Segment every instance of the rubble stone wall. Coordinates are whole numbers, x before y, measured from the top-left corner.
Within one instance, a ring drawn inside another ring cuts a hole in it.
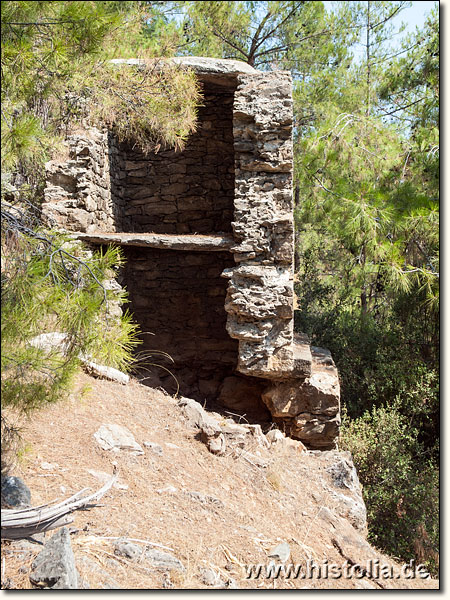
[[[234,105],[233,120],[235,159],[235,192],[233,230],[237,245],[232,249],[238,266],[223,273],[230,280],[225,308],[228,313],[227,329],[231,337],[239,340],[239,357],[238,370],[243,374],[275,378],[292,374],[294,369],[293,340],[293,244],[294,240],[292,182],[293,155],[292,134],[292,85],[290,72],[271,72],[239,76]]]
[[[148,232],[176,234],[203,234],[231,232],[234,194],[234,159],[232,117],[233,105],[233,89],[208,84],[204,86],[204,99],[198,115],[198,131],[189,137],[184,151],[160,150],[146,156],[124,143],[115,152],[121,154],[121,168],[112,170],[112,191],[120,198],[125,208],[121,231],[144,233]]]
[[[127,288],[135,320],[140,324],[141,331],[153,333],[142,335],[143,343],[138,350],[167,352],[175,360],[174,364],[156,352],[148,361],[161,365],[172,371],[179,381],[181,394],[201,400],[216,398],[224,379],[235,371],[237,360],[237,342],[229,337],[226,330],[226,314],[223,307],[226,293],[226,283],[220,275],[223,269],[234,263],[230,252],[193,252],[126,247],[124,251],[126,263],[121,282]],[[149,367],[153,385],[162,385],[168,392],[176,392],[176,386],[168,373],[162,369]]]
[[[44,194],[44,202],[42,208],[43,219],[49,226],[53,226],[71,231],[90,232],[98,231],[107,232],[115,231],[117,224],[121,219],[121,206],[113,201],[111,195],[110,170],[110,149],[112,136],[95,128],[91,128],[82,133],[70,136],[66,139],[69,155],[68,160],[51,161],[46,164],[47,184]]]

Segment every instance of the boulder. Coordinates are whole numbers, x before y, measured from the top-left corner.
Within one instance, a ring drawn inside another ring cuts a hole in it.
[[[29,489],[19,477],[13,476],[7,476],[1,475],[1,506],[5,508],[23,508],[31,506],[31,493]]]
[[[311,351],[312,358],[311,375],[305,379],[295,378],[277,381],[268,386],[262,395],[262,399],[269,409],[275,421],[283,425],[284,430],[311,448],[331,449],[336,447],[336,443],[339,433],[340,419],[339,415],[340,403],[340,390],[338,373],[329,351],[312,346]]]
[[[206,412],[200,404],[193,399],[182,397],[179,401],[179,406],[181,406],[184,414],[188,421],[191,425],[200,429],[202,438],[209,450],[212,454],[221,455],[225,454],[226,442],[222,430],[217,420]]]
[[[125,450],[137,454],[142,454],[144,453],[142,448],[136,441],[132,433],[125,427],[114,424],[107,424],[100,427],[94,435],[94,437],[101,447],[105,450],[111,450],[116,451]]]
[[[45,545],[43,550],[38,554],[31,565],[30,580],[35,586],[53,589],[78,589],[78,574],[75,565],[75,560],[70,541],[70,537],[67,528],[63,527],[56,533],[52,537]]]

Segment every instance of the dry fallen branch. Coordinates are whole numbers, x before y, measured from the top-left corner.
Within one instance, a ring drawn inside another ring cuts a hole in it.
[[[70,514],[76,510],[91,508],[97,506],[94,501],[99,500],[112,486],[116,481],[118,477],[117,469],[115,469],[112,477],[103,487],[96,492],[90,495],[82,497],[84,493],[89,489],[85,488],[65,500],[56,504],[49,503],[36,507],[32,507],[18,510],[12,509],[1,510],[1,538],[10,540],[24,538],[37,533],[44,532],[71,523],[73,519]]]

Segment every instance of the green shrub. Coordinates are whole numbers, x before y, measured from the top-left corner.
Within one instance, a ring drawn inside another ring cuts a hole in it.
[[[119,249],[111,248],[104,253],[89,253],[80,243],[68,240],[60,234],[27,227],[28,214],[14,211],[12,206],[2,205],[2,253],[1,293],[2,305],[1,336],[1,393],[2,415],[1,423],[2,451],[1,471],[6,474],[11,468],[20,449],[20,424],[22,417],[64,397],[70,390],[72,380],[79,367],[81,355],[110,366],[127,371],[133,360],[132,351],[138,342],[137,327],[126,312],[120,316],[117,307],[126,301],[125,293],[104,285],[114,274],[114,270],[122,261]],[[37,335],[56,332],[64,335],[64,349],[56,347],[44,349],[30,343]]]
[[[439,466],[430,456],[431,450],[423,447],[418,438],[419,432],[414,423],[414,414],[409,418],[400,412],[401,403],[398,398],[394,403],[365,412],[360,418],[351,421],[345,413],[340,437],[342,447],[352,453],[362,486],[368,513],[369,540],[383,551],[405,561],[413,558],[426,564],[431,573],[436,574],[438,569],[439,531]]]

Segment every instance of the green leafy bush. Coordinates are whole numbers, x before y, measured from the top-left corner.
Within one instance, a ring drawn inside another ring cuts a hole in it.
[[[415,559],[426,564],[430,571],[436,576],[439,563],[439,467],[430,457],[431,452],[419,440],[420,431],[414,422],[414,413],[409,419],[401,411],[401,403],[398,398],[392,405],[376,407],[354,420],[344,417],[341,435],[341,446],[352,453],[362,486],[368,512],[369,538],[380,549],[403,560]]]

